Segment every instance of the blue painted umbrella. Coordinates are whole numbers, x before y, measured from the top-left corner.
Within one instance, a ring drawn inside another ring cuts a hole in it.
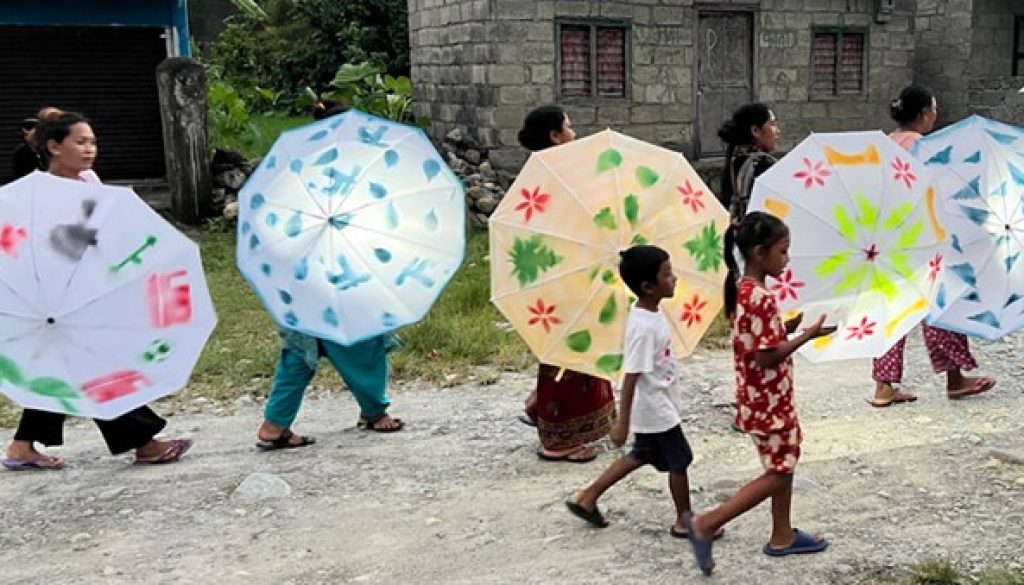
[[[463,186],[445,164],[422,130],[354,111],[350,111],[282,134],[239,194],[237,266],[280,326],[347,345],[421,320],[462,261],[465,249],[465,207]]]
[[[992,341],[1024,327],[1024,260],[1020,257],[1024,246],[1024,130],[978,116],[971,117],[919,140],[912,152],[935,171],[939,192],[950,215],[951,246],[943,283],[929,319],[934,325]]]

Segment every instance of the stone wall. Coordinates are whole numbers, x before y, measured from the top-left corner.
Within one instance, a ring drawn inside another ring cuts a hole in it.
[[[759,98],[773,106],[783,131],[782,149],[788,149],[812,132],[890,128],[892,124],[889,114],[889,103],[914,77],[913,5],[898,3],[896,12],[884,24],[876,21],[874,0],[762,0],[758,44],[759,81],[758,88]],[[862,28],[867,31],[865,96],[821,99],[808,94],[811,81],[812,28],[833,26]]]
[[[1019,0],[974,0],[972,49],[967,86],[967,100],[971,112],[1019,125],[1024,125],[1024,97],[1017,92],[1024,84],[1024,76],[1013,76],[1014,24],[1017,15],[1024,15],[1024,3]]]
[[[1024,83],[1024,77],[1013,77],[1011,60],[1013,36],[1014,14],[1024,13],[1024,4],[1018,0],[918,0],[917,13],[915,20],[917,51],[915,67],[917,79],[933,88],[940,101],[940,125],[952,122],[971,114],[976,113],[1018,124],[1024,123],[1024,100],[1016,92]]]
[[[491,14],[491,0],[408,0],[410,41],[411,76],[416,92],[416,114],[430,117],[432,121],[431,134],[439,141],[455,128],[461,128],[474,138],[481,123],[476,110],[494,102],[494,86],[503,83],[505,79],[492,65],[495,42],[487,36]]]
[[[626,22],[629,27],[629,99],[566,99],[562,101],[581,136],[612,126],[640,139],[661,144],[693,156],[695,127],[695,37],[698,9],[754,9],[754,97],[772,103],[784,129],[784,148],[793,145],[811,131],[889,127],[888,102],[914,77],[913,5],[903,0],[888,24],[874,22],[875,0],[724,0],[696,5],[692,0],[409,0],[413,79],[416,91],[418,114],[430,116],[434,122],[431,132],[438,141],[456,127],[478,140],[496,169],[517,170],[528,155],[516,141],[516,134],[529,108],[557,101],[557,65],[556,20],[574,18]],[[866,96],[820,100],[809,97],[812,26],[859,26],[868,29]]]

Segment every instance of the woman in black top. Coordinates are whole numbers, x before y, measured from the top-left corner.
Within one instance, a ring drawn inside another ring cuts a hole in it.
[[[727,144],[726,159],[719,196],[721,202],[729,210],[732,223],[739,223],[745,215],[752,191],[754,180],[774,164],[776,160],[771,154],[777,146],[778,139],[781,135],[774,113],[765,103],[752,103],[743,106],[734,113],[731,119],[725,122],[717,134]]]

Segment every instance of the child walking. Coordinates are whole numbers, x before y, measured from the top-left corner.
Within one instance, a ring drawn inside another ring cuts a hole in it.
[[[634,445],[630,453],[618,459],[592,483],[582,490],[574,493],[565,502],[572,513],[597,527],[606,527],[608,523],[596,504],[602,494],[617,482],[644,465],[650,464],[658,470],[669,474],[669,486],[677,513],[670,533],[684,539],[687,535],[680,516],[690,509],[687,470],[694,456],[680,426],[681,393],[675,385],[676,361],[669,323],[659,308],[660,301],[673,296],[676,284],[668,254],[657,246],[639,245],[620,253],[620,277],[638,298],[628,316],[626,327],[620,416],[610,433],[611,442],[622,447],[631,429],[635,435]]]
[[[762,212],[751,212],[737,225],[731,226],[725,236],[725,255],[730,271],[725,287],[725,309],[731,320],[738,403],[735,425],[752,438],[765,470],[764,474],[748,483],[728,501],[713,510],[695,517],[688,511],[682,515],[699,567],[705,575],[710,575],[714,567],[711,535],[725,524],[771,497],[773,526],[770,539],[762,550],[767,556],[820,552],[828,547],[828,540],[793,528],[790,520],[793,474],[800,453],[801,431],[793,403],[792,353],[809,340],[834,333],[836,327],[824,326],[825,315],[791,340],[787,338],[799,326],[800,316],[783,323],[776,301],[765,285],[765,276],[778,277],[787,265],[790,240],[788,227],[778,218]],[[745,262],[743,277],[739,278],[733,247],[738,248]]]

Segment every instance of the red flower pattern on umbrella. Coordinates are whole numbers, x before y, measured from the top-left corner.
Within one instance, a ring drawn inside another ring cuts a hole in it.
[[[897,181],[903,181],[909,189],[912,187],[913,183],[917,178],[915,174],[911,170],[911,166],[910,162],[902,160],[900,157],[897,157],[891,164],[891,166],[894,170],[894,179]]]
[[[524,200],[515,207],[515,211],[525,211],[525,219],[528,223],[532,218],[534,212],[539,213],[545,212],[551,196],[547,193],[540,193],[540,186],[537,186],[531,191],[525,188],[521,189],[521,195]]]
[[[698,212],[706,206],[703,200],[704,192],[693,187],[689,180],[686,180],[685,185],[676,187],[677,191],[682,195],[682,205],[689,206],[694,213]]]
[[[847,340],[855,339],[860,341],[875,334],[875,329],[877,322],[873,321],[869,321],[867,316],[863,316],[859,324],[855,326],[847,328],[849,335],[847,336]]]
[[[933,259],[929,261],[929,271],[928,278],[929,282],[934,283],[942,269],[942,263],[943,257],[941,254],[937,254]]]
[[[702,322],[702,312],[707,306],[707,301],[701,299],[698,295],[694,295],[692,300],[683,304],[683,311],[681,315],[680,320],[689,328]]]
[[[831,176],[831,171],[823,166],[825,162],[821,161],[816,163],[806,157],[803,159],[804,169],[793,174],[794,178],[803,181],[805,189],[810,189],[816,184],[824,187],[826,178]]]
[[[540,323],[543,327],[546,333],[550,333],[551,326],[562,323],[561,319],[555,315],[556,305],[547,305],[542,299],[538,299],[535,305],[527,308],[535,316],[529,319],[528,324],[533,325]]]
[[[807,282],[796,280],[795,279],[791,268],[787,268],[771,286],[771,290],[779,301],[784,301],[790,298],[796,301],[799,296],[798,289],[805,287]]]

